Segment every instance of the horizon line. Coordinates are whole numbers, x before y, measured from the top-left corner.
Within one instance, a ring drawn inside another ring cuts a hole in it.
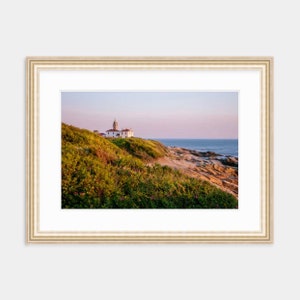
[[[145,139],[152,139],[157,140],[161,139],[168,140],[176,139],[187,140],[198,140],[196,139],[205,140],[238,140],[238,137],[232,138],[224,138],[220,137],[216,138],[195,137],[190,138],[184,137],[149,137],[133,136],[133,137]],[[79,127],[75,125],[66,123],[62,121],[61,124],[64,124],[68,126],[78,127],[76,128],[87,130],[93,132],[94,130],[87,128]]]

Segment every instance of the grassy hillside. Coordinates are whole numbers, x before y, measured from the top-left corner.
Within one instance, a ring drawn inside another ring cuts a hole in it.
[[[137,138],[123,139],[107,139],[99,136],[89,131],[62,124],[62,208],[233,208],[237,207],[237,201],[232,195],[228,194],[205,182],[190,178],[168,167],[159,165],[147,166],[146,162],[165,155],[167,151],[165,147],[158,142],[145,140]]]
[[[116,145],[122,149],[126,150],[127,152],[133,156],[141,159],[145,161],[150,161],[156,158],[162,157],[166,155],[167,151],[166,147],[157,141],[141,139],[142,138],[126,138],[128,139],[120,138],[114,138],[116,139],[111,139],[111,142]]]

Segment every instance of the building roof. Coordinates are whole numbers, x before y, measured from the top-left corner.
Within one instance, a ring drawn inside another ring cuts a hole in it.
[[[119,130],[109,129],[110,130],[106,130],[106,132],[119,132]]]
[[[123,131],[121,132],[126,132],[131,131],[133,130],[126,128],[121,130]]]

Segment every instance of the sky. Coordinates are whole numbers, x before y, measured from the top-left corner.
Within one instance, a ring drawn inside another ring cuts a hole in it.
[[[179,138],[236,139],[238,136],[238,92],[61,92],[62,110],[62,122],[81,128],[103,132],[111,128],[115,118],[118,121],[119,129],[126,128],[132,128],[136,137],[147,138]]]

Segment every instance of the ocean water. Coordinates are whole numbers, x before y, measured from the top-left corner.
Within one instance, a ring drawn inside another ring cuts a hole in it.
[[[219,154],[223,156],[231,156],[238,157],[238,139],[154,139],[159,141],[166,146],[172,146],[184,148],[192,150],[196,150],[202,152],[210,151]]]

